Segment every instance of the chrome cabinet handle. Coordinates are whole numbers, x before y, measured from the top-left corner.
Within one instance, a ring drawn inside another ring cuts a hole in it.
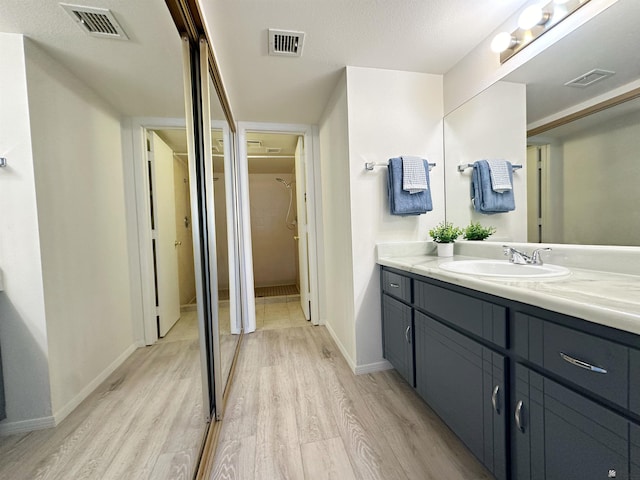
[[[408,325],[405,331],[405,338],[407,342],[407,343],[411,343],[410,336],[409,338],[409,333],[411,330],[411,325]]]
[[[523,401],[521,400],[517,402],[514,418],[515,416],[515,422],[518,429],[519,430],[524,433],[524,428],[522,422],[522,415]]]
[[[500,412],[498,404],[498,397],[499,389],[500,389],[499,385],[496,385],[493,390],[491,398],[493,408],[496,413],[500,414]]]
[[[562,359],[571,364],[578,367],[594,372],[602,374],[606,374],[607,370],[600,367],[595,366],[588,363],[572,357],[568,355],[563,352],[559,352]]]
[[[400,288],[400,285],[395,283],[390,283],[390,285],[389,283],[390,287],[395,288]]]

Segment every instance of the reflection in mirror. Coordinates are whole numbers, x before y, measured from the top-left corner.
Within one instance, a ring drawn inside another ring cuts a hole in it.
[[[456,166],[471,164],[478,160],[487,159],[505,159],[516,165],[524,164],[526,126],[525,121],[525,89],[523,85],[505,82],[498,82],[446,116],[444,120],[444,135],[446,172],[445,179],[446,211],[447,221],[464,228],[472,222],[478,222],[486,227],[490,226],[497,229],[491,240],[507,242],[526,241],[526,187],[525,180],[526,172],[522,169],[513,171],[513,189],[516,211],[489,215],[480,213],[474,210],[471,200],[470,191],[472,168],[459,172]]]
[[[213,83],[210,79],[211,104],[210,108],[212,129],[211,134],[211,143],[213,171],[213,181],[217,269],[218,303],[218,323],[221,369],[223,388],[227,384],[236,346],[240,336],[238,300],[239,289],[237,284],[238,276],[236,272],[237,266],[235,249],[237,243],[233,240],[237,232],[235,222],[237,216],[233,214],[235,203],[233,199],[235,194],[234,155],[231,138],[220,103],[215,93]]]
[[[474,153],[493,157],[501,156],[501,149],[514,141],[512,129],[501,120],[525,109],[527,130],[536,129],[558,119],[640,87],[640,49],[631,47],[640,43],[640,30],[636,26],[640,13],[640,2],[618,1],[483,92],[460,107],[445,118],[445,151],[447,199],[447,220],[463,223],[469,218],[468,200],[456,184],[460,175],[455,173],[455,166],[463,161],[459,156],[470,149],[479,135],[495,142],[492,149]],[[626,186],[636,184],[640,174],[638,162],[632,160],[639,144],[631,132],[638,129],[638,116],[630,103],[554,132],[547,131],[529,140],[528,144],[536,146],[526,150],[526,129],[522,129],[517,140],[523,143],[522,157],[528,168],[513,175],[526,181],[527,198],[524,203],[516,204],[516,212],[496,215],[498,231],[493,240],[508,239],[512,232],[501,227],[508,217],[526,223],[523,241],[559,243],[615,245],[640,245],[638,203],[631,200],[638,195]],[[526,85],[526,101],[482,102],[482,98],[491,97],[502,82]],[[581,78],[594,69],[616,72],[587,86],[566,86],[571,80]],[[482,216],[481,223],[490,225],[495,222],[490,216]],[[466,130],[462,130],[455,124],[460,121],[467,123]],[[538,159],[542,165],[542,172],[537,168]],[[622,107],[625,113],[615,113]]]
[[[527,162],[529,185],[529,241],[552,243],[578,243],[600,245],[640,245],[640,202],[632,200],[638,197],[637,180],[640,176],[640,163],[637,156],[640,151],[640,99],[635,99],[552,129],[528,139]]]

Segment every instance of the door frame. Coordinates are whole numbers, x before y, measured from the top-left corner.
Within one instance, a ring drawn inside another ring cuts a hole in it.
[[[244,317],[244,333],[254,332],[256,328],[255,299],[252,254],[250,203],[249,198],[248,156],[246,144],[246,135],[248,131],[266,133],[281,133],[299,135],[304,137],[304,154],[307,167],[306,187],[307,197],[307,205],[309,280],[311,308],[311,321],[315,326],[320,324],[319,255],[321,227],[318,223],[321,219],[319,207],[318,185],[319,135],[317,127],[311,125],[251,122],[238,122],[238,152],[237,159],[239,183],[238,192],[239,201],[240,231],[241,288],[246,293],[242,298]]]
[[[135,213],[135,233],[131,236],[135,237],[135,245],[131,251],[137,253],[136,258],[131,261],[136,266],[132,269],[131,284],[133,300],[133,308],[137,311],[134,315],[134,335],[138,345],[152,345],[158,340],[156,320],[155,292],[150,211],[149,176],[145,169],[146,163],[146,131],[175,129],[186,130],[186,122],[183,118],[139,117],[132,117],[124,129],[123,134],[131,142],[132,160],[131,168],[133,175],[133,185],[135,193],[135,206],[128,205]],[[211,127],[217,129],[222,129],[224,139],[230,141],[230,133],[227,123],[223,121],[213,121]],[[225,161],[229,155],[225,150]]]

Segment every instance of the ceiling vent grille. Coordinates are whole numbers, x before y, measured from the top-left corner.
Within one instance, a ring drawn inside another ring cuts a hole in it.
[[[278,56],[300,57],[302,53],[303,45],[305,34],[304,32],[278,30],[274,29],[269,29],[269,55]]]
[[[267,147],[265,151],[266,151],[266,153],[274,154],[281,153],[281,151],[282,149],[278,147]]]
[[[584,88],[604,79],[610,77],[616,73],[612,71],[603,70],[599,69],[595,69],[581,75],[566,83],[563,85],[573,87]]]
[[[105,38],[111,38],[127,40],[128,38],[122,27],[119,24],[110,10],[106,9],[64,4],[59,4],[72,18],[80,27],[86,33],[93,36]]]

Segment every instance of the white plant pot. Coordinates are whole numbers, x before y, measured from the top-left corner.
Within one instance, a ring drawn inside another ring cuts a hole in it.
[[[437,252],[439,257],[452,257],[454,254],[454,244],[453,242],[451,243],[437,243]]]

